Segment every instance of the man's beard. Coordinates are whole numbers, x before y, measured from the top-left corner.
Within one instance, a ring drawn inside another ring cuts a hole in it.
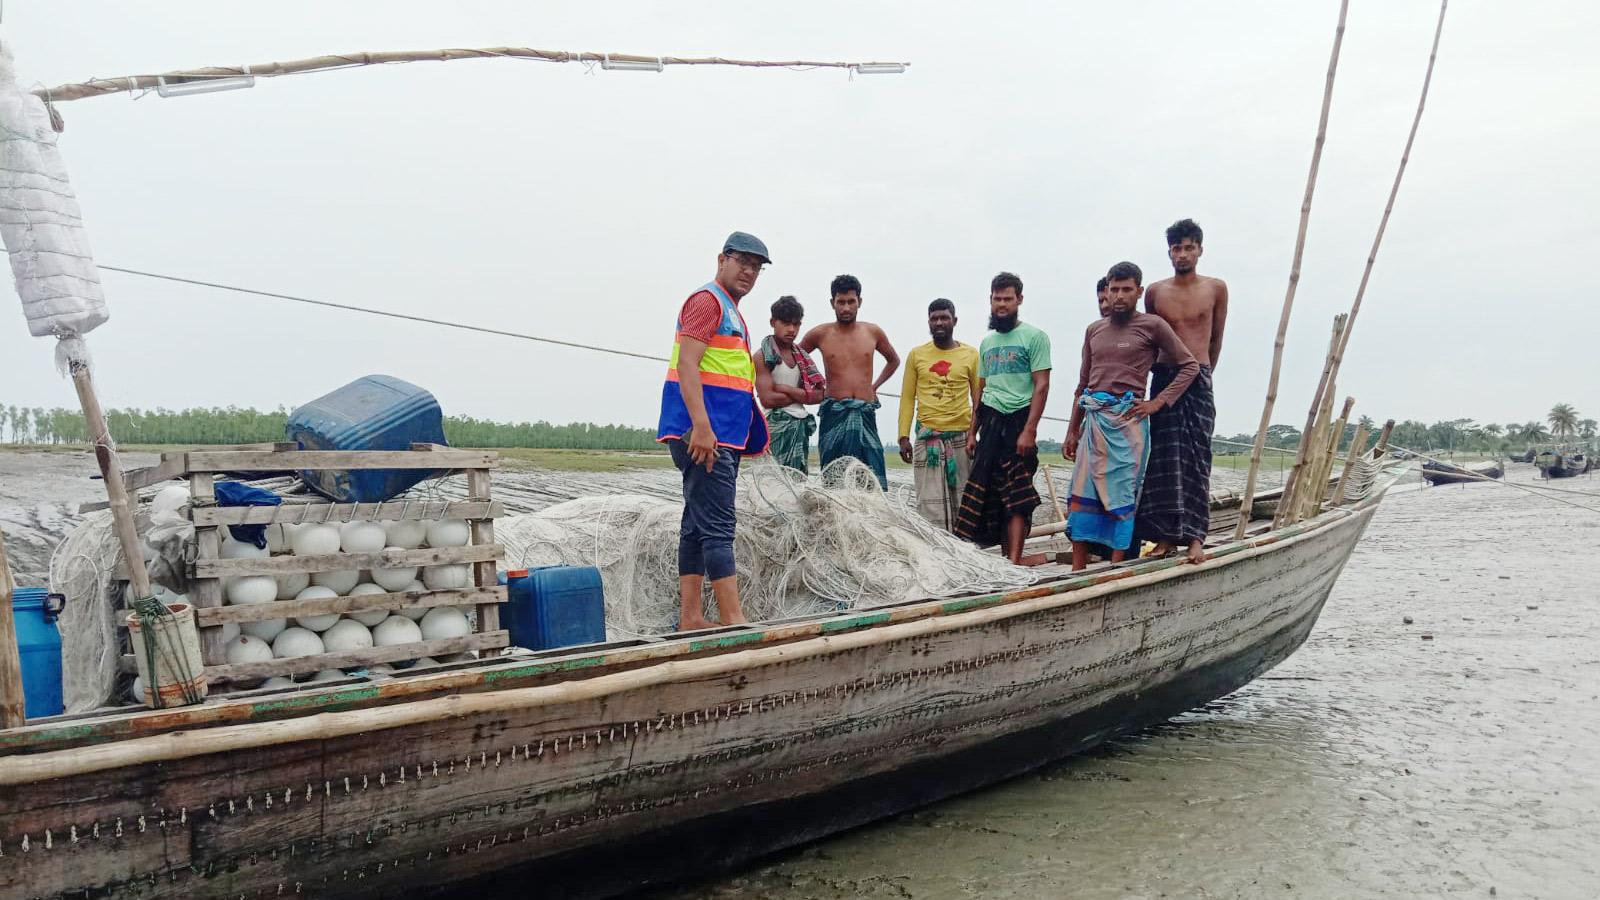
[[[1178,264],[1174,264],[1174,274],[1185,275],[1194,273],[1197,267],[1197,263],[1190,263],[1185,265]]]
[[[1118,327],[1127,325],[1131,320],[1134,314],[1134,310],[1130,309],[1120,310],[1112,309],[1109,314],[1110,320]]]
[[[1002,333],[1006,333],[1014,329],[1018,321],[1018,313],[1013,313],[1008,316],[991,313],[989,324],[990,329]]]

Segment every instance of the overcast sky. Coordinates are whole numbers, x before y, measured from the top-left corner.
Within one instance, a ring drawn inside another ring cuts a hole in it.
[[[881,323],[902,352],[926,339],[925,305],[939,295],[957,302],[960,340],[983,338],[989,277],[1006,268],[1026,280],[1023,314],[1055,339],[1058,376],[1049,414],[1066,416],[1095,278],[1123,258],[1165,277],[1164,226],[1188,215],[1207,231],[1202,271],[1228,280],[1233,307],[1217,382],[1220,432],[1253,431],[1259,418],[1337,9],[1337,2],[943,3],[751,3],[75,2],[9,0],[3,26],[25,85],[364,50],[508,45],[650,54],[910,60],[907,75],[849,78],[842,72],[710,68],[634,74],[519,61],[418,64],[263,80],[250,90],[181,98],[115,96],[65,103],[62,144],[99,262],[665,355],[680,301],[710,277],[722,238],[736,228],[764,237],[776,259],[744,304],[753,327],[780,293],[798,295],[812,324],[826,320],[829,279],[847,271],[865,282],[863,318]],[[1373,418],[1532,420],[1561,400],[1600,415],[1599,310],[1582,287],[1600,228],[1598,5],[1587,2],[1460,0],[1452,5],[1428,109],[1339,386]],[[362,374],[385,372],[430,388],[448,412],[498,419],[653,423],[663,365],[106,274],[111,321],[90,337],[107,406],[298,405]],[[1415,106],[1438,5],[1430,0],[1356,0],[1352,6],[1275,421],[1302,421],[1335,313],[1349,306]],[[16,303],[0,321],[0,403],[74,406],[72,387],[53,373],[51,342],[30,338]],[[879,428],[892,439],[895,401],[886,400]]]

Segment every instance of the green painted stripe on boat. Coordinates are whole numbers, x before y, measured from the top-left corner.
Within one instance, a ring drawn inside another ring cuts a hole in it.
[[[18,733],[6,734],[0,731],[0,747],[26,747],[35,743],[93,737],[97,732],[96,726],[89,724],[72,726],[63,726],[58,730],[52,730],[46,734],[32,733]]]
[[[513,668],[484,671],[483,680],[490,683],[511,678],[520,678],[541,674],[586,668],[604,664],[608,661],[608,656],[600,655]]]
[[[943,613],[955,613],[977,608],[994,605],[1003,601],[1006,595],[990,595],[953,600],[943,604],[940,608]]]
[[[839,620],[827,621],[820,624],[820,631],[824,633],[850,630],[890,621],[890,613],[883,612]]]
[[[765,632],[753,632],[712,637],[694,641],[690,644],[690,652],[697,652],[703,650],[724,648],[759,641],[765,636]]]
[[[276,700],[266,700],[253,704],[251,709],[252,713],[267,713],[298,709],[311,706],[335,706],[349,702],[377,698],[381,690],[376,686],[331,694],[323,693],[308,693]]]

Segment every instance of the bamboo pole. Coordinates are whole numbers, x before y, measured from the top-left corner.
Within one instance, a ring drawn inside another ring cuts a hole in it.
[[[1321,402],[1324,393],[1332,393],[1342,362],[1368,286],[1378,252],[1389,222],[1420,124],[1434,69],[1447,8],[1448,0],[1441,0],[1440,8],[1418,104],[1394,179],[1349,312],[1344,334],[1334,352],[1331,368],[1325,371],[1314,392],[1308,422]]]
[[[1054,481],[1050,464],[1043,464],[1048,492],[1058,522],[1065,522],[1067,518],[1060,503]]]
[[[1364,453],[1364,447],[1368,434],[1368,430],[1365,424],[1358,424],[1345,458],[1345,465],[1329,506],[1337,507],[1343,504],[1346,495],[1348,482],[1353,467],[1356,462]]]
[[[1327,483],[1331,477],[1331,473],[1339,442],[1342,436],[1355,401],[1353,397],[1347,397],[1340,416],[1328,430],[1324,445],[1312,462],[1316,489],[1306,491],[1303,502],[1299,519],[1313,517],[1319,512],[1327,494]]]
[[[473,59],[514,59],[560,63],[596,64],[604,66],[617,62],[665,66],[721,66],[806,69],[817,68],[848,69],[877,66],[907,66],[911,63],[827,61],[798,59],[785,61],[753,60],[713,57],[680,57],[614,53],[557,51],[520,47],[491,47],[359,52],[237,66],[216,66],[167,72],[102,78],[38,89],[34,93],[49,102],[54,103],[124,92],[134,92],[156,88],[160,81],[216,79],[246,76],[265,78],[358,67],[417,62],[444,62]]]
[[[1296,458],[1286,481],[1287,492],[1292,495],[1297,493],[1296,489],[1299,478],[1310,454],[1316,453],[1320,448],[1320,444],[1313,444],[1308,440],[1317,426],[1323,423],[1331,413],[1331,390],[1327,389],[1332,382],[1330,375],[1334,368],[1339,345],[1347,323],[1347,314],[1339,314],[1334,317],[1332,334],[1317,388],[1296,451]]]
[[[1392,432],[1396,424],[1395,420],[1389,419],[1385,423],[1381,431],[1379,439],[1374,449],[1374,458],[1381,457],[1386,454]]]
[[[134,598],[141,599],[151,596],[149,580],[119,460],[96,392],[88,363],[82,359],[74,359],[69,362],[70,373],[84,413],[86,426],[105,485],[111,509],[114,530],[124,557]]]
[[[1316,137],[1301,209],[1298,231],[1285,298],[1275,339],[1273,360],[1262,414],[1252,451],[1251,460],[1240,508],[1240,517],[1233,539],[1242,540],[1247,530],[1266,437],[1277,395],[1287,329],[1291,316],[1306,241],[1310,211],[1326,136],[1331,101],[1337,66],[1345,30],[1349,0],[1341,0],[1338,19],[1325,84]]]
[[[19,648],[12,603],[15,587],[5,548],[3,534],[0,534],[0,728],[20,727],[25,724],[25,699],[22,681]]]
[[[1305,468],[1310,455],[1315,453],[1322,446],[1317,436],[1331,415],[1331,399],[1314,407],[1301,433],[1295,452],[1295,460],[1284,482],[1283,496],[1274,517],[1275,525],[1291,520],[1293,512],[1299,505],[1300,486],[1306,474]],[[1323,376],[1327,376],[1344,324],[1344,314],[1334,316],[1328,350],[1325,356]]]

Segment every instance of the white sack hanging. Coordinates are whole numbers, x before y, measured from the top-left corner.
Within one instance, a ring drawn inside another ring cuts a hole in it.
[[[57,146],[57,138],[43,100],[17,86],[9,44],[0,45],[0,235],[7,249],[23,311],[33,336],[80,337],[107,320],[108,313],[78,204]]]

